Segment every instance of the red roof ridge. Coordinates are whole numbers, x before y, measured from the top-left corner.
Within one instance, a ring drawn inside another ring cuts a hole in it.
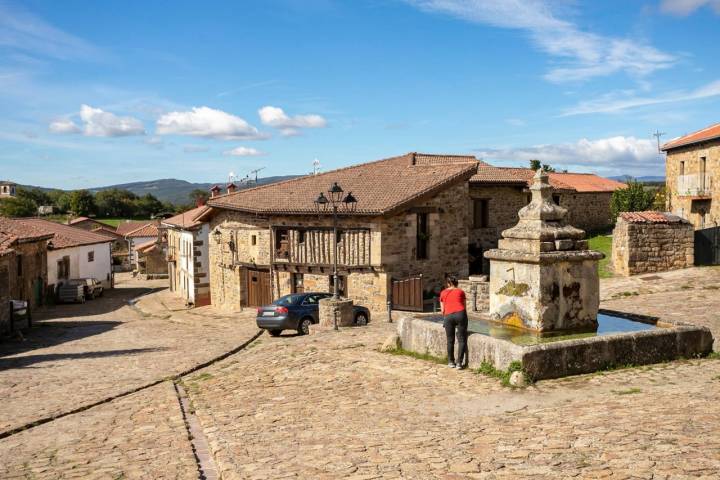
[[[672,139],[665,143],[660,148],[660,150],[665,151],[672,148],[689,145],[700,142],[714,139],[720,137],[720,123],[715,123],[701,129],[680,136]],[[707,137],[700,137],[696,139],[692,139],[690,138],[714,129],[718,128],[719,131]]]

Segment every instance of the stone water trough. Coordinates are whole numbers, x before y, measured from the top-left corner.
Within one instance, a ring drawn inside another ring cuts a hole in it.
[[[602,253],[590,250],[583,231],[563,223],[567,210],[552,202],[552,191],[547,174],[539,171],[534,178],[531,202],[519,212],[519,221],[516,226],[503,232],[498,249],[488,251],[485,255],[490,261],[489,312],[471,316],[469,324],[469,366],[476,369],[485,361],[500,370],[507,370],[511,363],[519,361],[525,374],[536,380],[586,373],[626,365],[639,365],[707,355],[712,351],[713,339],[709,329],[685,323],[668,322],[657,318],[599,310],[599,290],[598,261],[604,257]],[[446,356],[446,343],[442,320],[438,315],[406,314],[398,322],[398,332],[403,350],[441,357]]]

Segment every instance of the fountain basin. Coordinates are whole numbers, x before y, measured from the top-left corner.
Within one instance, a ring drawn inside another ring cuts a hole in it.
[[[477,368],[484,362],[491,363],[497,369],[506,370],[514,360],[520,362],[525,373],[538,380],[588,373],[624,365],[642,365],[662,362],[680,358],[692,358],[708,355],[712,350],[713,338],[708,328],[683,323],[667,322],[653,317],[639,316],[604,310],[600,310],[598,317],[599,326],[597,331],[587,332],[552,332],[548,334],[537,334],[491,321],[488,316],[474,316],[470,317],[468,343],[470,368]],[[446,339],[441,317],[434,314],[405,314],[398,323],[398,332],[404,350],[441,357],[446,356]]]

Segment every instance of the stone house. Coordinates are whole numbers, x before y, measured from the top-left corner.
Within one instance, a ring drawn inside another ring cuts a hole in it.
[[[47,257],[47,278],[48,290],[54,292],[59,285],[68,280],[82,278],[95,278],[101,282],[106,289],[112,288],[112,265],[111,248],[112,240],[105,236],[68,225],[62,224],[39,218],[24,218],[15,220],[31,227],[36,230],[53,236],[48,248]]]
[[[720,219],[720,123],[666,142],[660,149],[666,153],[666,207],[668,211],[688,220],[694,225],[695,229],[701,229],[718,226]]]
[[[496,167],[480,162],[477,173],[469,180],[469,191],[472,214],[469,225],[469,238],[470,274],[489,273],[489,263],[482,257],[486,250],[497,248],[502,231],[515,226],[518,221],[518,211],[530,201],[529,185],[535,172],[527,168],[514,168]],[[607,230],[611,225],[610,202],[614,191],[626,187],[623,183],[586,173],[560,173],[552,172],[548,174],[550,185],[554,188],[553,195],[554,202],[568,210],[566,221],[570,224],[589,232]]]
[[[167,231],[167,256],[170,290],[176,293],[190,305],[197,306],[203,306],[211,303],[209,276],[209,255],[208,248],[210,225],[206,222],[197,220],[200,216],[208,211],[210,207],[200,206],[162,221],[162,225]]]
[[[137,273],[141,275],[145,275],[147,279],[168,278],[168,266],[166,248],[166,244],[160,238],[156,238],[143,244],[138,244],[135,248],[135,252],[137,256]]]
[[[103,227],[107,227],[108,225],[91,218],[82,216],[80,216],[68,221],[67,224],[80,229],[91,231],[98,228]]]
[[[209,251],[212,305],[229,310],[266,303],[281,295],[303,291],[332,291],[333,251],[337,245],[340,293],[375,311],[385,311],[393,281],[421,275],[424,291],[439,291],[446,273],[468,276],[468,220],[469,216],[468,181],[476,172],[478,163],[474,157],[418,154],[412,153],[404,155],[218,196],[209,200],[210,209],[198,219],[208,221],[210,226]],[[336,182],[358,200],[355,212],[338,212],[338,235],[333,239],[332,211],[316,211],[314,200]]]
[[[16,197],[16,189],[17,185],[13,182],[7,181],[0,181],[0,198],[12,197]]]
[[[131,223],[135,223],[136,228],[129,229],[126,223],[118,225],[117,233],[121,234],[126,239],[129,262],[135,269],[139,269],[139,256],[137,250],[138,245],[143,245],[147,247],[150,243],[157,240],[160,236],[159,224],[156,222],[143,222],[138,225],[135,221]]]
[[[0,217],[0,334],[8,333],[9,326],[9,300],[27,300],[33,309],[43,303],[47,286],[47,246],[53,235],[39,231],[30,226],[12,219]]]

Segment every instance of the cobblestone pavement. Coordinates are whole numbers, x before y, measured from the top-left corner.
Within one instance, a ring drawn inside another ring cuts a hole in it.
[[[198,479],[197,468],[173,386],[170,381],[101,406],[30,429],[0,441],[0,479],[45,479],[68,478],[97,479],[138,479],[161,478]]]
[[[720,388],[720,360],[698,360],[543,382],[519,392],[504,388],[496,380],[467,371],[459,372],[430,362],[376,352],[377,346],[395,325],[375,324],[367,328],[307,337],[263,338],[260,343],[237,359],[214,365],[187,382],[188,390],[224,479],[243,478],[558,478],[660,478],[690,476],[716,478],[720,471],[720,408],[716,407]]]
[[[720,267],[697,267],[682,270],[630,277],[620,277],[601,280],[601,289],[602,307],[632,313],[654,316],[671,320],[687,322],[709,327],[715,339],[714,350],[720,352]]]
[[[207,308],[186,312],[172,294],[166,290],[142,297],[135,308],[128,307],[127,301],[156,287],[164,286],[167,281],[153,282],[128,280],[106,293],[104,297],[79,305],[58,305],[37,314],[37,327],[30,331],[25,341],[11,340],[0,343],[0,390],[2,397],[0,412],[0,432],[83,406],[171,375],[176,374],[225,352],[248,340],[257,330],[254,320],[254,311],[236,315],[217,315]]]

